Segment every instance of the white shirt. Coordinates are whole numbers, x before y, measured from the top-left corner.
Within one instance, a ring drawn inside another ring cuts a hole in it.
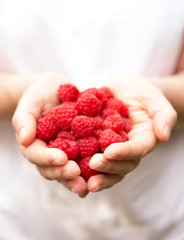
[[[173,74],[181,47],[184,24],[184,2],[180,0],[121,0],[107,1],[103,0],[87,1],[57,0],[53,1],[33,0],[22,1],[0,0],[0,71],[13,73],[28,74],[47,71],[57,71],[65,73],[74,80],[79,87],[86,88],[94,86],[101,86],[109,76],[120,73],[143,76],[160,76]],[[155,150],[141,161],[140,166],[126,177],[123,181],[110,189],[99,193],[91,194],[85,199],[80,199],[57,182],[49,182],[41,177],[34,166],[29,163],[19,152],[10,123],[0,123],[0,156],[1,161],[0,174],[0,239],[11,240],[57,240],[61,239],[68,240],[108,239],[119,240],[179,240],[184,239],[184,149],[184,128],[175,129],[169,142],[159,144]]]

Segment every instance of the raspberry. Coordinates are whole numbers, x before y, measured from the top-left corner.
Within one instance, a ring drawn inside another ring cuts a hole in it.
[[[103,96],[104,97],[108,99],[115,97],[114,96],[110,89],[107,87],[102,87],[98,89],[98,92],[97,97],[99,97],[99,99],[103,100]]]
[[[97,138],[99,138],[100,134],[104,131],[101,129],[96,129],[98,130],[94,130],[94,136]]]
[[[51,113],[53,120],[57,126],[61,128],[62,130],[66,130],[71,129],[71,124],[74,118],[78,115],[78,111],[77,111],[74,103],[68,102],[66,102],[60,105],[59,105],[53,109]]]
[[[75,137],[80,138],[89,137],[87,136],[93,135],[94,129],[93,123],[91,119],[89,117],[85,116],[79,116],[75,117],[72,123],[72,133]]]
[[[79,148],[78,145],[77,141],[73,141],[66,139],[58,138],[54,140],[52,140],[50,141],[48,147],[51,148],[58,148],[66,153],[68,157],[68,159],[74,159],[78,157]]]
[[[128,116],[128,108],[123,102],[118,99],[112,98],[108,99],[108,100],[106,104],[106,108],[110,108],[116,110],[121,116],[126,117]]]
[[[130,119],[128,118],[123,118],[124,126],[123,132],[124,131],[126,133],[128,133],[132,128],[132,123]]]
[[[101,110],[101,101],[93,95],[91,94],[86,93],[81,95],[77,102],[77,108],[79,112],[80,115],[93,116],[95,116],[99,114]]]
[[[91,158],[92,157],[88,157],[81,159],[78,164],[79,164],[79,166],[81,171],[81,175],[87,182],[90,177],[100,173],[100,172],[90,168],[89,166],[89,162]]]
[[[114,115],[113,115],[106,117],[106,118],[103,123],[104,130],[105,129],[111,129],[116,132],[118,133],[119,132],[123,130],[123,126],[124,126],[121,116],[118,114]]]
[[[79,91],[74,85],[70,84],[63,84],[59,86],[57,93],[60,100],[64,102],[67,101],[73,101],[77,100],[77,99],[79,92]]]
[[[110,144],[119,142],[123,142],[123,141],[120,135],[115,132],[114,131],[110,129],[105,129],[107,130],[102,131],[99,137],[100,146],[103,153],[105,150]]]
[[[80,93],[74,85],[70,84],[64,84],[59,87],[57,94],[59,98],[63,103],[53,108],[50,113],[42,117],[38,120],[37,133],[37,137],[43,140],[47,143],[49,148],[57,148],[63,151],[67,154],[68,158],[74,160],[79,166],[81,170],[81,176],[87,181],[91,176],[101,173],[98,171],[94,170],[89,167],[89,162],[92,156],[97,153],[103,153],[110,144],[120,142],[124,142],[129,140],[127,133],[132,129],[132,125],[131,121],[128,117],[128,107],[122,102],[114,97],[112,93],[108,87],[96,88],[90,88]]]
[[[82,94],[87,94],[85,93],[90,94],[91,94],[95,96],[96,97],[97,97],[98,91],[98,89],[96,88],[89,88],[80,93],[80,97]]]
[[[97,116],[89,118],[92,120],[94,127],[95,130],[103,128],[103,118],[102,120],[101,116]]]
[[[101,102],[102,100],[102,107],[105,107],[106,103],[109,98],[113,98],[113,95],[109,88],[105,87],[101,87],[103,88],[99,88],[97,92],[96,96]]]
[[[126,133],[122,131],[122,132],[118,134],[121,136],[121,137],[123,141],[124,142],[129,140],[129,138]]]
[[[118,114],[119,113],[115,110],[110,108],[104,108],[106,109],[102,110],[101,115],[104,119],[105,118],[112,115]]]
[[[78,140],[79,150],[79,154],[82,158],[89,157],[99,152],[99,142],[97,138],[93,137],[85,137],[87,138],[83,138]]]
[[[43,116],[38,120],[37,133],[37,137],[42,140],[47,141],[48,141],[55,138],[58,132],[59,132],[59,128],[57,127],[53,121],[53,119],[52,119],[50,114],[47,114]]]
[[[72,135],[70,131],[65,131],[61,130],[57,135],[56,138],[60,138],[67,139],[74,141],[76,140],[75,136]]]

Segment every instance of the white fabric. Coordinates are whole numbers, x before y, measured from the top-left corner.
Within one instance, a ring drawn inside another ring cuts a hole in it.
[[[51,1],[47,0],[4,0],[0,0],[0,71],[15,73],[26,74],[48,71],[57,71],[65,73],[75,81],[77,85],[83,89],[94,86],[101,86],[109,76],[119,73],[144,76],[148,75],[157,76],[173,74],[181,47],[184,24],[184,2],[180,0],[115,0],[111,1],[99,0],[90,1],[60,0]],[[108,240],[180,240],[184,239],[184,149],[184,127],[176,128],[169,142],[160,144],[150,155],[143,159],[139,167],[131,173],[120,183],[108,190],[99,193],[91,194],[85,199],[81,199],[68,191],[56,182],[50,182],[42,178],[37,171],[20,153],[17,146],[11,124],[1,122],[0,127],[0,157],[1,161],[0,174],[0,239],[7,240],[61,240],[89,240],[93,239]]]

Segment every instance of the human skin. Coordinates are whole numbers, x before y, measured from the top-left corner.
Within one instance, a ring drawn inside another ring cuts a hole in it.
[[[59,181],[67,188],[83,197],[90,191],[93,192],[99,191],[112,186],[116,183],[122,180],[125,175],[136,167],[141,159],[154,149],[158,140],[165,141],[169,140],[170,133],[176,121],[176,112],[159,89],[152,84],[141,79],[133,79],[129,78],[124,80],[122,76],[114,77],[114,81],[109,81],[110,85],[108,84],[116,96],[128,104],[130,112],[130,117],[133,123],[133,128],[129,135],[130,139],[129,142],[113,144],[107,148],[103,154],[96,154],[90,162],[90,166],[104,173],[91,177],[87,183],[84,180],[80,175],[80,170],[78,166],[74,161],[68,160],[66,155],[58,149],[51,149],[42,141],[36,138],[36,128],[37,120],[41,114],[50,111],[52,107],[58,104],[58,100],[56,94],[57,89],[59,85],[65,82],[63,75],[49,73],[41,75],[38,80],[29,87],[24,93],[15,112],[13,119],[13,124],[16,130],[18,143],[23,154],[30,162],[36,164],[37,168],[41,175],[47,179]],[[111,82],[117,83],[118,86],[116,90],[116,84],[112,85]],[[120,88],[124,90],[119,91]]]
[[[36,139],[36,123],[41,113],[49,111],[53,106],[57,105],[58,101],[55,95],[58,85],[67,82],[72,82],[65,75],[56,73],[47,73],[31,76],[21,76],[5,74],[0,74],[0,117],[2,118],[11,116],[16,107],[16,110],[12,121],[16,132],[18,143],[23,154],[30,162],[36,165],[41,175],[47,179],[59,181],[68,189],[76,193],[81,197],[85,197],[89,192],[96,192],[112,186],[116,183],[122,180],[125,175],[136,168],[142,158],[155,148],[157,141],[168,141],[173,127],[176,122],[177,114],[182,117],[184,114],[184,98],[183,94],[184,84],[184,77],[183,68],[184,56],[183,52],[179,61],[176,74],[166,77],[154,78],[150,78],[151,84],[147,78],[127,77],[121,75],[117,76],[113,76],[113,81],[109,81],[106,85],[110,87],[116,96],[121,99],[129,105],[130,112],[130,116],[133,122],[133,128],[130,134],[130,138],[129,142],[113,144],[106,149],[103,155],[98,153],[91,159],[90,166],[95,169],[105,173],[91,177],[87,183],[80,176],[80,170],[78,166],[74,161],[68,160],[66,154],[58,149],[48,149],[46,145],[43,141]],[[145,138],[150,140],[145,142]]]

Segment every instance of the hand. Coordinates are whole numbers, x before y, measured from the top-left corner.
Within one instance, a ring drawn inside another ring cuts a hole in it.
[[[46,143],[36,138],[36,131],[37,121],[39,117],[43,114],[48,112],[55,106],[59,104],[59,102],[56,93],[58,88],[60,84],[71,82],[67,77],[61,74],[51,73],[41,74],[37,81],[32,84],[24,93],[13,116],[12,122],[16,132],[17,139],[20,149],[22,153],[31,163],[35,164],[38,170],[43,177],[50,180],[56,180],[64,185],[68,189],[80,195],[81,197],[86,195],[87,193],[86,183],[83,178],[79,176],[80,174],[80,170],[77,164],[73,161],[68,159],[66,154],[62,151],[60,149],[50,148],[47,147]]]
[[[129,134],[129,141],[122,143],[115,143],[111,145],[105,150],[104,154],[97,154],[93,156],[89,164],[91,168],[106,173],[94,176],[89,179],[87,185],[88,190],[92,192],[99,191],[112,186],[116,183],[122,180],[125,175],[137,167],[141,159],[154,149],[158,140],[165,142],[168,141],[171,131],[177,119],[177,114],[173,108],[159,89],[147,81],[141,79],[131,78],[126,78],[119,76],[111,80],[108,85],[113,91],[116,97],[126,103],[129,107],[129,115],[133,124],[133,128]]]

